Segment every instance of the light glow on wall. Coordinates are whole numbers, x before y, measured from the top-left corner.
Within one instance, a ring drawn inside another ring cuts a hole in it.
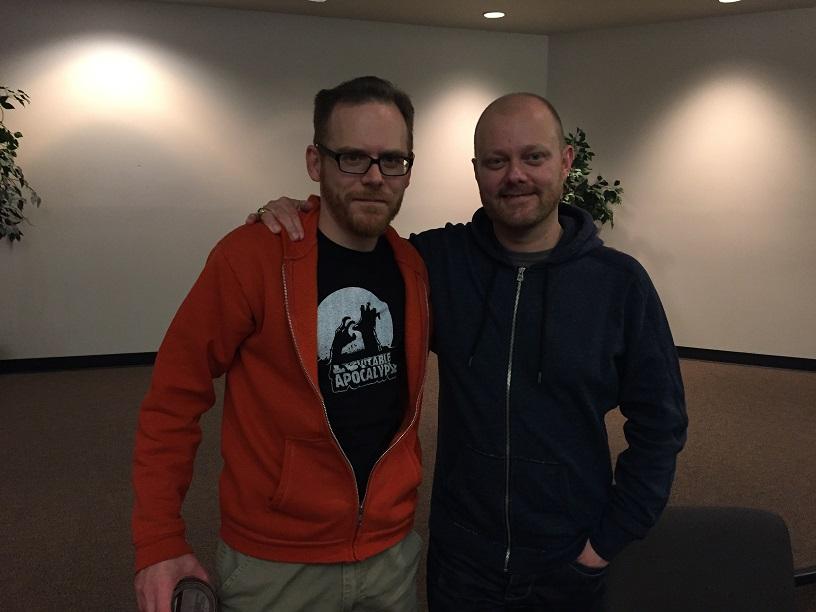
[[[396,228],[404,234],[446,224],[450,221],[461,222],[468,221],[479,205],[479,197],[470,160],[473,156],[473,133],[478,118],[488,103],[505,92],[479,80],[463,78],[460,82],[450,81],[427,94],[427,103],[417,115],[415,131],[416,153],[417,157],[412,175],[412,185],[405,199],[411,205],[417,192],[433,194],[433,207],[428,201],[418,200],[412,205],[404,206],[396,221]],[[464,189],[468,196],[462,197]]]
[[[83,98],[99,107],[120,110],[124,108],[142,108],[153,103],[162,91],[162,76],[157,68],[151,64],[146,56],[122,44],[104,43],[86,49],[79,53],[66,68],[66,75],[75,96]]]
[[[781,142],[796,142],[799,119],[783,100],[778,98],[759,75],[734,70],[720,72],[699,83],[697,87],[690,89],[660,116],[643,133],[649,135],[641,144],[641,161],[638,167],[652,177],[658,192],[670,184],[674,193],[687,192],[685,208],[691,211],[713,198],[718,202],[718,215],[730,211],[737,212],[743,217],[751,209],[751,215],[772,214],[772,207],[766,206],[786,184],[797,181],[790,164],[779,163],[781,159],[791,155],[802,155],[804,151],[781,150]],[[706,192],[707,198],[693,197],[702,191]],[[655,193],[654,197],[665,197],[665,193]]]
[[[184,56],[144,39],[97,34],[65,41],[44,49],[29,59],[33,65],[48,66],[29,89],[39,103],[37,110],[45,111],[50,105],[48,139],[32,139],[27,151],[33,160],[61,141],[75,138],[82,132],[87,147],[92,137],[116,128],[118,137],[105,143],[95,142],[96,146],[106,145],[114,156],[137,141],[166,157],[177,159],[184,165],[196,164],[219,168],[241,180],[249,175],[249,164],[242,153],[252,135],[226,137],[215,128],[220,125],[229,125],[236,113],[229,105],[232,84],[220,78],[195,58]],[[48,99],[36,92],[47,92]]]
[[[194,93],[190,92],[191,78],[195,79],[195,70],[180,63],[180,58],[152,45],[148,41],[100,36],[77,39],[59,51],[61,60],[54,63],[54,71],[49,76],[52,84],[67,94],[70,105],[86,115],[86,119],[124,122],[143,130],[155,126],[184,124],[189,116],[198,111],[189,104],[197,105]]]

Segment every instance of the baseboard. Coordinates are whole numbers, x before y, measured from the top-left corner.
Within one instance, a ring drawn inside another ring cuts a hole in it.
[[[40,372],[91,368],[135,366],[153,365],[156,356],[156,352],[145,352],[143,353],[133,353],[79,356],[23,359],[0,360],[0,374],[11,373]]]
[[[816,566],[807,567],[798,569],[794,572],[795,585],[798,587],[816,583]]]
[[[92,368],[153,365],[156,356],[155,352],[135,353],[23,359],[0,360],[0,374],[9,373],[37,372]],[[807,371],[816,371],[816,359],[735,352],[678,346],[677,350],[680,357],[684,359],[698,360]]]
[[[737,352],[677,346],[677,350],[680,357],[684,359],[699,360],[776,368],[810,371],[816,371],[816,359]]]

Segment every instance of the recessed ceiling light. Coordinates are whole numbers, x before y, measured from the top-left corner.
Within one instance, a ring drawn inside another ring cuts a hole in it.
[[[504,12],[496,11],[490,11],[492,12],[487,12],[483,13],[483,16],[488,19],[499,19],[505,17],[505,13]]]
[[[308,0],[312,2],[322,3],[326,1],[327,0]]]
[[[719,0],[720,3],[733,3],[738,2],[741,0]]]

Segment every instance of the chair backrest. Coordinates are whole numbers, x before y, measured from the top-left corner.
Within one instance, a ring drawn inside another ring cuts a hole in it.
[[[792,554],[789,533],[784,521],[776,514],[761,510],[733,507],[693,507],[669,506],[644,540],[632,543],[612,563],[608,577],[606,611],[614,612],[794,612],[795,601]]]

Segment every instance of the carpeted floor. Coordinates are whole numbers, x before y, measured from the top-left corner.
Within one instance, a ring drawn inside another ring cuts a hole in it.
[[[136,367],[0,376],[2,471],[0,475],[0,609],[6,612],[53,611],[135,611],[132,589],[132,552],[129,539],[130,487],[130,458],[138,405],[149,384],[151,367]],[[682,365],[691,420],[688,446],[682,453],[671,503],[690,505],[737,505],[778,511],[790,527],[796,567],[816,565],[816,444],[816,373],[768,369],[684,360]],[[211,566],[218,519],[215,485],[220,463],[218,452],[219,403],[202,419],[206,437],[199,451],[196,473],[185,507],[189,538],[204,563]],[[427,470],[416,527],[421,534],[427,529],[427,499],[433,462],[436,382],[435,374],[430,375],[421,427]],[[816,612],[816,584],[797,589],[798,612]],[[613,453],[623,448],[620,414],[614,413],[608,420]]]

